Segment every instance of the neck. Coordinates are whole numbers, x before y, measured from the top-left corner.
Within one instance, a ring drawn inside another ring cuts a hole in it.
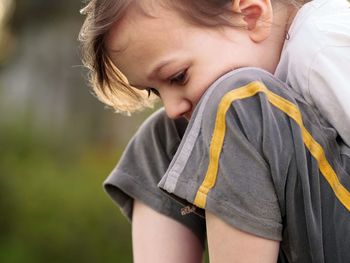
[[[287,38],[288,40],[288,31],[298,10],[299,9],[292,5],[277,4],[274,8],[274,18],[271,32],[272,32],[268,40],[269,50],[273,53],[271,56],[271,65],[269,69],[270,73],[274,73],[280,59],[284,43]]]

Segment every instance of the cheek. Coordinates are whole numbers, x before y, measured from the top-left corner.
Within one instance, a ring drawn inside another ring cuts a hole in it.
[[[199,101],[203,95],[210,86],[212,82],[207,78],[207,75],[203,74],[197,81],[193,81],[190,86],[192,87],[191,90],[191,98],[192,102],[196,105]]]
[[[196,60],[192,69],[192,72],[190,72],[191,78],[189,85],[190,87],[192,100],[196,105],[202,96],[206,91],[216,80],[229,71],[233,69],[233,64],[231,60],[226,57],[221,57],[219,52],[219,56],[210,56],[207,52],[207,54],[200,56],[200,59]]]

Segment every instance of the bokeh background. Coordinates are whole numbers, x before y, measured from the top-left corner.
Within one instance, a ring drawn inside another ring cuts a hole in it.
[[[117,163],[119,157],[127,142],[140,124],[150,112],[136,114],[131,117],[121,116],[106,108],[96,100],[87,86],[86,73],[79,60],[79,45],[77,38],[83,19],[78,11],[85,5],[78,0],[66,1],[31,0],[0,0],[0,262],[13,263],[68,262],[132,262],[131,254],[130,225],[102,189],[102,182]]]

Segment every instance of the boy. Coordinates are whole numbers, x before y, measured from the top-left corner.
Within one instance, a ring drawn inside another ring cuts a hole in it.
[[[327,133],[327,123],[312,120],[321,117],[304,105],[303,100],[278,81],[264,72],[252,70],[229,73],[228,84],[224,81],[207,89],[218,77],[234,69],[250,66],[258,67],[273,73],[277,67],[286,34],[297,9],[291,5],[274,3],[274,13],[270,1],[234,1],[233,11],[242,15],[233,15],[221,6],[224,11],[220,12],[212,6],[213,14],[220,14],[222,24],[214,23],[201,26],[184,18],[186,14],[179,4],[160,1],[154,5],[144,1],[117,3],[112,7],[121,12],[113,16],[118,22],[101,34],[106,43],[95,41],[95,61],[100,61],[93,70],[100,73],[96,82],[106,88],[96,90],[101,100],[120,109],[129,111],[138,106],[134,100],[142,100],[143,92],[128,87],[151,90],[161,98],[168,116],[173,119],[184,117],[190,120],[189,126],[169,169],[159,184],[162,188],[206,210],[209,245],[211,259],[221,262],[231,259],[265,262],[276,261],[278,253],[280,261],[323,262],[339,248],[329,243],[319,233],[324,227],[328,235],[334,235],[331,240],[346,239],[340,232],[341,227],[330,228],[322,225],[330,214],[345,221],[344,228],[349,229],[347,174],[344,170],[332,167],[321,155],[325,152],[331,163],[345,168],[348,160],[336,144],[332,128]],[[128,150],[118,169],[106,182],[106,186],[117,201],[120,196],[113,187],[118,187],[128,194],[132,186],[120,178],[128,160],[132,160],[129,154],[138,150]],[[229,101],[223,115],[215,116],[220,100],[237,87],[245,92],[253,89],[253,93],[243,94],[251,99],[246,103],[230,106],[233,101]],[[350,258],[346,250],[340,248],[335,261],[340,261]],[[140,242],[135,241],[135,258],[139,259],[138,253],[147,255],[147,251],[138,250]],[[145,220],[143,216],[135,218],[138,213],[136,208],[133,212],[133,225]],[[230,26],[227,17],[232,18],[234,24],[243,25],[245,29]],[[228,127],[229,135],[225,135],[224,129],[216,129],[216,124]],[[306,130],[302,122],[298,108],[303,112],[307,126]],[[223,141],[233,142],[226,144],[229,154],[222,150]],[[313,139],[319,131],[321,146]],[[149,157],[142,167],[155,167],[146,163],[153,159]],[[155,144],[161,136],[151,137]],[[117,84],[122,88],[117,90],[110,87]],[[160,144],[158,150],[164,151],[164,144]],[[166,167],[167,161],[162,161],[159,165]],[[325,189],[325,193],[319,194],[320,187]],[[132,193],[142,201],[147,199]],[[327,209],[323,207],[324,200],[331,200],[325,205]],[[199,24],[205,21],[198,15]],[[210,6],[210,0],[201,4]],[[276,112],[274,100],[278,101]],[[221,244],[221,239],[230,241]],[[314,130],[310,138],[309,129]],[[167,252],[176,251],[168,247]],[[211,136],[219,141],[211,141]],[[287,93],[278,90],[288,89]],[[121,71],[127,78],[121,77]],[[140,145],[139,149],[148,149]],[[238,146],[239,152],[232,146]],[[231,126],[234,121],[238,126]],[[306,246],[311,249],[303,251]],[[148,173],[156,178],[156,174]],[[304,222],[305,227],[298,224]],[[328,145],[334,146],[334,151]]]

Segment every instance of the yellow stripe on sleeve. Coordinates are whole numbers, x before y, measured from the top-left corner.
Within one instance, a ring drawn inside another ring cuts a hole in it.
[[[257,82],[252,82],[247,85],[231,91],[226,94],[222,99],[218,107],[213,135],[210,146],[209,155],[209,165],[204,180],[198,190],[194,202],[195,205],[201,208],[205,208],[207,195],[210,190],[214,187],[217,177],[219,161],[226,132],[226,114],[232,103],[237,100],[251,97],[260,92],[265,94],[267,97],[269,102],[295,121],[301,128],[303,140],[305,145],[317,162],[321,173],[330,185],[339,201],[350,211],[350,193],[340,182],[334,170],[331,166],[326,158],[325,153],[320,144],[318,144],[304,126],[301,113],[296,105],[272,92],[268,90],[264,84],[256,81]]]

